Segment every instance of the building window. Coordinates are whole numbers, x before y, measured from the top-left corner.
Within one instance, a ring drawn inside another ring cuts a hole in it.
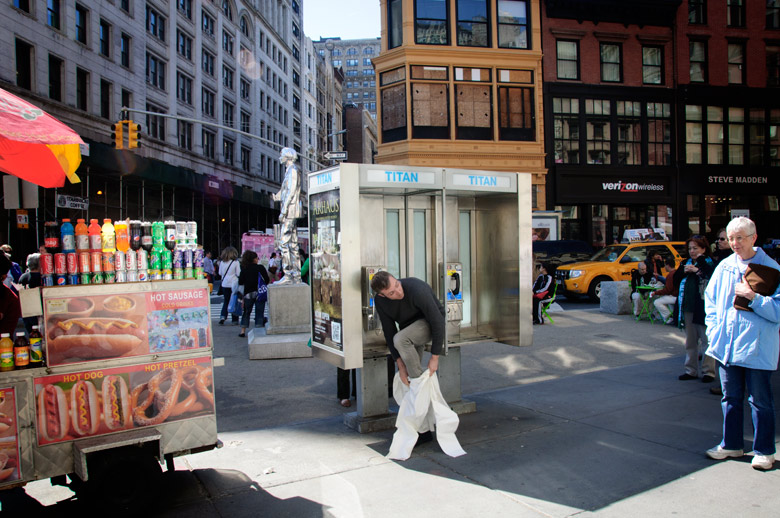
[[[247,112],[242,110],[240,113],[240,130],[247,133],[251,133],[251,115]]]
[[[749,143],[750,165],[757,165],[762,166],[766,164],[765,152],[766,140],[765,113],[765,108],[753,108],[749,110]],[[776,160],[779,155],[775,155]]]
[[[440,0],[416,0],[415,5],[415,41],[417,44],[440,45],[445,45],[449,44],[448,24],[448,2],[444,2]]]
[[[240,20],[240,30],[243,35],[248,38],[250,38],[250,34],[251,32],[249,24],[246,17],[242,16]]]
[[[223,159],[224,163],[231,166],[234,165],[234,151],[235,143],[231,140],[225,138],[223,141]]]
[[[617,101],[616,106],[618,130],[617,151],[618,165],[642,165],[641,148],[642,141],[641,122],[641,103],[637,101]]]
[[[690,24],[706,24],[706,0],[688,0],[688,19]]]
[[[223,85],[228,88],[232,90],[234,89],[234,71],[227,66],[223,65]]]
[[[380,83],[381,91],[382,142],[391,142],[407,139],[406,94],[405,82],[406,74],[404,66],[381,73]]]
[[[745,108],[730,107],[727,112],[728,116],[728,123],[727,127],[728,135],[728,164],[733,165],[744,165],[745,126]]]
[[[669,103],[647,103],[648,165],[653,166],[664,166],[671,165],[671,108]]]
[[[293,94],[292,105],[293,105],[293,109],[297,111],[300,111],[300,99],[297,95]]]
[[[185,104],[192,105],[192,88],[193,82],[191,78],[187,76],[182,73],[177,71],[177,99]]]
[[[457,10],[457,44],[461,46],[488,47],[490,44],[490,37],[488,21],[489,19],[488,9],[486,0],[457,0],[456,8]]]
[[[147,82],[163,90],[165,89],[165,73],[166,63],[162,60],[154,55],[147,52],[146,57],[146,76]]]
[[[498,46],[504,48],[513,48],[530,49],[530,42],[528,37],[529,31],[529,25],[527,5],[527,1],[523,0],[498,0],[497,5],[498,33]]]
[[[490,69],[468,68],[455,67],[455,74],[456,83],[455,88],[456,139],[481,140],[493,140],[492,96],[491,73]],[[370,92],[364,92],[364,98],[370,98]],[[504,117],[502,104],[499,109]],[[478,84],[467,84],[475,82]]]
[[[558,40],[556,43],[557,57],[557,79],[563,79],[579,80],[578,42],[565,40]]]
[[[122,33],[120,39],[120,57],[121,65],[127,68],[131,67],[130,66],[131,37],[124,33]]]
[[[766,50],[767,84],[767,86],[780,86],[780,46],[776,45],[767,45]]]
[[[100,116],[107,119],[111,119],[111,109],[112,85],[108,81],[101,79],[100,84]]]
[[[234,118],[235,106],[231,103],[227,101],[223,101],[223,125],[229,127],[234,127]]]
[[[388,0],[387,6],[388,12],[388,49],[396,48],[402,44],[403,19],[402,18],[402,0]]]
[[[780,29],[780,0],[767,0],[766,13],[766,29]]]
[[[228,20],[231,21],[233,20],[233,12],[230,0],[223,0],[222,5],[222,9],[223,13]]]
[[[22,40],[16,39],[15,42],[16,66],[16,85],[27,90],[32,90],[33,78],[33,47]]]
[[[351,66],[353,67],[358,66],[358,60],[356,59],[347,59],[346,62],[346,66]]]
[[[299,86],[300,86],[300,76],[298,72],[294,70],[293,69],[292,76],[292,81],[294,85]],[[352,71],[355,72],[355,76],[357,71]]]
[[[222,47],[229,55],[233,56],[234,42],[234,37],[227,32],[223,30],[222,41]]]
[[[723,108],[719,107],[708,106],[706,109],[706,117],[707,121],[706,128],[707,157],[706,164],[724,164],[724,133]]]
[[[81,68],[77,68],[76,73],[76,108],[83,111],[88,111],[89,87],[89,73]]]
[[[177,4],[179,11],[183,13],[188,19],[192,20],[192,0],[177,0]]]
[[[579,100],[575,98],[553,98],[554,161],[558,164],[580,164],[580,137]]]
[[[363,61],[363,66],[372,66],[372,63],[371,58],[364,58]]]
[[[130,0],[120,0],[120,9],[124,11],[129,14],[130,10]]]
[[[656,46],[642,46],[643,66],[643,84],[663,84],[663,48]]]
[[[245,79],[241,78],[240,81],[240,95],[242,99],[246,100],[250,100],[251,90],[251,86],[250,82]]]
[[[165,41],[165,26],[166,18],[154,9],[147,5],[146,8],[146,25],[147,31],[162,41]]]
[[[180,30],[177,30],[177,49],[179,54],[188,60],[192,60],[192,40],[190,37]]]
[[[744,84],[745,80],[744,53],[744,43],[728,43],[728,84]]]
[[[697,105],[686,105],[685,109],[686,129],[685,143],[686,147],[686,164],[703,164],[703,159],[702,148],[703,144],[702,121],[702,107]]]
[[[211,159],[215,159],[215,146],[216,136],[214,132],[204,129],[202,131],[202,141],[203,155],[207,158]]]
[[[177,121],[177,131],[178,145],[183,148],[190,151],[192,150],[192,142],[193,124],[185,121]]]
[[[148,131],[148,136],[163,141],[165,140],[165,118],[149,114],[146,115],[146,124]],[[146,106],[146,111],[156,113],[164,114],[165,110],[157,106],[147,103]]]
[[[106,57],[110,57],[111,45],[111,25],[107,22],[101,18],[99,25],[99,53]]]
[[[413,66],[411,68],[412,79],[418,79],[427,80],[427,82],[415,82],[411,83],[412,107],[412,139],[450,139],[450,132],[449,87],[447,83],[448,77],[448,67],[430,66]],[[441,81],[435,83],[430,81]]]
[[[215,25],[215,19],[211,16],[204,10],[202,13],[202,28],[204,33],[212,38],[214,37]]]
[[[334,68],[338,68],[342,66],[342,61],[340,60],[334,60],[332,61],[332,65]]]
[[[210,76],[214,77],[214,71],[215,57],[211,53],[204,49],[202,51],[202,68],[205,73]]]
[[[704,41],[689,41],[690,76],[690,82],[707,82],[708,77],[707,64],[707,43]]]
[[[586,126],[586,164],[612,164],[610,147],[611,135],[611,125],[610,121],[611,107],[609,100],[585,99]]]
[[[202,88],[202,111],[205,116],[215,117],[215,93],[205,88]]]
[[[621,44],[608,43],[600,43],[601,80],[604,82],[622,82],[621,52]]]
[[[251,149],[247,147],[242,145],[241,148],[241,168],[246,172],[250,172],[251,164]]]
[[[121,106],[129,108],[132,107],[132,94],[129,90],[122,89],[121,92]]]
[[[18,9],[25,12],[30,13],[30,1],[28,0],[14,0],[13,2],[13,6]]]
[[[744,27],[745,23],[745,9],[744,0],[727,0],[727,26],[732,27]]]
[[[62,82],[63,60],[52,55],[49,53],[48,61],[49,98],[58,101],[62,101]]]
[[[301,32],[299,26],[294,21],[292,24],[292,31],[293,35],[296,39],[300,40],[301,36]]]
[[[76,40],[81,43],[87,46],[88,40],[88,10],[84,7],[76,3],[76,10],[75,14],[76,21]]]
[[[535,141],[534,85],[533,72],[529,70],[515,70],[499,69],[497,73],[498,89],[498,110],[499,140]]]
[[[47,0],[47,24],[51,27],[55,29],[59,30],[61,26],[60,21],[60,0]]]

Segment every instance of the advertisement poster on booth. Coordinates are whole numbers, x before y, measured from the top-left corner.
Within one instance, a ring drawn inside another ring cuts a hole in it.
[[[340,190],[333,190],[310,195],[310,263],[311,267],[313,342],[339,351],[343,351],[342,328],[342,299],[340,239]]]
[[[119,431],[157,425],[215,413],[211,356],[77,372],[34,378],[36,401],[36,425],[38,444],[43,445],[102,435]]]
[[[15,393],[15,389],[11,387],[0,388],[0,485],[22,480],[21,469],[19,460],[20,456],[18,435]]]

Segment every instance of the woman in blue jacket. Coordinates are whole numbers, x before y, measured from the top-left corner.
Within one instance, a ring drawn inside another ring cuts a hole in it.
[[[780,266],[760,248],[754,246],[756,239],[756,226],[749,218],[740,217],[732,220],[727,227],[728,240],[734,253],[721,261],[714,273],[705,292],[706,323],[709,346],[706,353],[718,362],[722,388],[723,438],[720,444],[705,452],[709,457],[717,460],[743,456],[743,405],[746,391],[751,408],[754,433],[753,444],[754,456],[751,463],[754,469],[766,470],[773,466],[775,450],[775,414],[770,380],[773,372],[777,369],[780,346],[780,288],[769,297],[755,293],[742,277],[749,263],[765,265],[780,270]],[[750,311],[739,310],[734,307],[735,295],[748,298]]]

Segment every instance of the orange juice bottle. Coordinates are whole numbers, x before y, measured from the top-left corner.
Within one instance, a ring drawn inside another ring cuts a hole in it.
[[[10,333],[4,333],[0,335],[0,371],[10,371],[14,370],[14,345],[13,341],[10,337]]]
[[[122,220],[123,221],[117,221],[114,226],[116,235],[116,249],[126,253],[130,246],[129,239],[128,227],[126,221]]]
[[[89,248],[89,243],[88,228],[85,222],[85,219],[78,219],[75,228],[75,246],[77,252],[88,252],[90,247]]]

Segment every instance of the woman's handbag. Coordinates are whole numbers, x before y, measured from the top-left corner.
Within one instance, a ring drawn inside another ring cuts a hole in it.
[[[780,279],[780,271],[770,266],[752,263],[748,265],[743,277],[754,292],[766,296],[772,295],[777,289]],[[753,309],[749,307],[750,301],[744,297],[736,296],[733,304],[736,309],[753,312]]]
[[[234,291],[231,296],[231,298],[228,307],[228,312],[233,315],[240,316],[242,315],[242,298],[244,297],[239,298],[238,291]]]
[[[268,290],[263,278],[262,275],[258,275],[258,281],[257,298],[262,302],[267,301],[267,294]]]

